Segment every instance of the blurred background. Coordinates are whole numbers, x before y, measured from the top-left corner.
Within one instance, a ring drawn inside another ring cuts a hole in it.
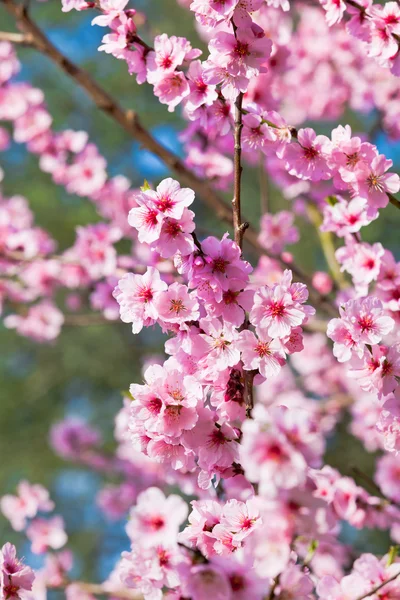
[[[66,326],[53,345],[38,345],[0,326],[0,494],[12,493],[21,478],[46,485],[66,522],[72,548],[78,558],[75,570],[77,576],[91,580],[102,580],[111,569],[120,552],[128,547],[123,522],[108,522],[95,504],[95,494],[104,482],[101,476],[62,461],[51,450],[48,439],[51,424],[68,416],[79,416],[101,429],[110,448],[113,444],[114,416],[121,406],[121,390],[127,389],[131,382],[140,380],[144,346],[149,353],[162,352],[163,337],[156,331],[148,331],[134,337],[129,326],[116,321],[100,325]],[[70,58],[81,65],[127,108],[133,107],[157,139],[178,153],[182,153],[178,133],[185,125],[178,112],[171,114],[153,97],[150,86],[138,86],[128,74],[126,64],[103,53],[96,52],[105,30],[90,25],[93,15],[88,12],[62,14],[59,0],[50,0],[44,3],[33,3],[32,14],[54,43]],[[27,81],[44,90],[49,109],[54,119],[54,129],[84,129],[108,161],[110,175],[123,174],[138,188],[145,178],[156,183],[169,173],[155,157],[143,150],[109,119],[100,113],[77,87],[44,57],[29,49],[18,48],[18,54],[23,66],[18,79]],[[48,230],[58,242],[60,252],[73,243],[76,225],[94,223],[100,219],[89,201],[70,195],[52,183],[49,176],[39,170],[36,157],[28,153],[22,145],[13,144],[11,150],[0,157],[5,176],[2,187],[5,196],[20,194],[27,198],[36,216],[36,224]],[[198,47],[204,48],[194,28],[192,15],[173,0],[135,0],[134,6],[148,15],[148,41],[161,32],[186,36]],[[329,444],[327,461],[347,474],[349,459],[367,473],[372,473],[374,456],[366,453],[358,442],[348,434],[344,421]],[[365,230],[364,241],[381,241],[400,258],[398,239],[399,213],[390,205],[379,220]],[[316,235],[310,227],[297,245],[291,248],[299,263],[309,271],[326,268]],[[260,217],[260,187],[258,172],[247,167],[244,180],[244,212],[256,227]],[[344,535],[355,540],[358,548],[379,552],[387,549],[388,541],[382,533],[372,532],[359,533],[348,530]],[[194,207],[200,227],[208,232],[219,234],[226,230],[197,199]],[[373,142],[400,168],[400,145],[391,143],[378,131]],[[350,113],[341,121],[350,123],[355,131],[368,131],[376,120],[373,114],[364,119]],[[0,541],[21,542],[22,538],[13,532],[4,518],[0,516]],[[270,184],[269,194],[272,212],[287,208],[287,203]],[[13,31],[14,25],[0,4],[1,29]],[[39,565],[26,544],[22,553],[33,566]],[[334,123],[318,123],[319,133],[329,133]],[[303,235],[305,227],[298,223]]]

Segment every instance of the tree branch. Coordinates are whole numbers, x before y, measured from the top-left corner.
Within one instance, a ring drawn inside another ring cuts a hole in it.
[[[393,194],[389,193],[387,193],[387,194],[389,198],[390,203],[397,208],[400,209],[400,202]]]
[[[242,227],[241,214],[241,178],[243,169],[241,163],[241,138],[243,125],[242,118],[242,113],[243,93],[240,93],[237,98],[235,104],[234,144],[234,196],[232,201],[233,215],[234,237],[237,244],[242,248],[243,241],[244,227]]]
[[[27,35],[21,33],[17,33],[4,31],[0,31],[0,42],[8,42],[22,45],[31,46],[33,41],[31,37]]]

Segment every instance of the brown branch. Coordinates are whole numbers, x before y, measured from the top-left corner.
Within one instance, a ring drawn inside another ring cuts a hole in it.
[[[273,599],[275,596],[275,592],[277,587],[278,587],[280,579],[280,574],[274,578],[273,581],[273,582],[268,595],[267,598],[267,600],[273,600]]]
[[[29,46],[32,45],[32,40],[30,36],[24,34],[5,31],[0,31],[0,42],[8,42],[16,44],[25,45]]]
[[[234,196],[232,201],[233,215],[234,239],[241,249],[242,249],[244,229],[242,226],[241,215],[241,178],[242,174],[241,155],[242,150],[241,145],[241,140],[243,124],[242,119],[242,113],[243,93],[240,93],[237,98],[235,104],[234,142]]]
[[[258,374],[258,370],[248,371],[244,370],[244,397],[246,409],[246,418],[252,418],[252,412],[254,405],[254,394],[253,385],[254,377]]]
[[[390,193],[387,193],[390,203],[397,208],[400,209],[400,202],[399,200],[395,198],[395,196]]]
[[[25,36],[25,42],[46,56],[56,64],[82,88],[100,110],[104,112],[117,123],[133,138],[139,141],[142,146],[157,156],[173,171],[177,174],[182,182],[192,188],[214,212],[218,218],[229,224],[233,222],[231,209],[210,185],[191,172],[177,156],[159,143],[142,125],[138,116],[134,110],[124,110],[111,95],[95,82],[87,72],[76,65],[65,56],[55,47],[31,18],[23,5],[17,4],[12,0],[0,0],[15,19],[19,28]],[[265,251],[258,242],[258,234],[247,222],[242,224],[241,237],[247,228],[246,239],[255,252],[260,255],[265,254],[276,260],[284,268],[291,269],[295,276],[309,287],[312,302],[328,314],[332,316],[337,316],[337,311],[332,301],[313,288],[311,278],[297,265]]]

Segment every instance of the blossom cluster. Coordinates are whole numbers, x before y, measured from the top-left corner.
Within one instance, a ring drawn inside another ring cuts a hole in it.
[[[380,66],[389,68],[394,75],[399,76],[400,72],[399,51],[400,13],[396,2],[387,2],[383,5],[375,4],[369,0],[360,3],[354,2],[348,7],[344,1],[336,2],[329,0],[321,0],[321,4],[326,12],[326,19],[329,27],[341,21],[346,11],[351,15],[347,27],[348,32],[361,41],[366,49],[367,55],[376,59]]]

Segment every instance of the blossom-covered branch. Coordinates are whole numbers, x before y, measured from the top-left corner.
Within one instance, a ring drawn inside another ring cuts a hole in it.
[[[52,45],[21,3],[2,0],[22,31],[0,41],[0,118],[9,124],[15,142],[24,143],[56,185],[93,203],[102,221],[77,228],[73,245],[57,252],[55,240],[38,225],[25,198],[0,196],[0,294],[5,306],[5,325],[38,342],[54,342],[63,323],[120,319],[138,336],[156,327],[164,336],[164,355],[143,358],[141,375],[129,387],[115,421],[115,449],[110,451],[95,426],[71,415],[51,427],[50,444],[58,455],[96,473],[104,481],[95,501],[105,517],[114,520],[127,516],[125,548],[105,582],[90,585],[70,578],[72,564],[67,527],[44,486],[23,481],[0,500],[0,509],[15,531],[25,535],[33,553],[45,556],[44,567],[35,573],[18,558],[14,547],[6,543],[0,554],[2,599],[42,598],[47,589],[65,589],[67,600],[93,600],[94,595],[151,600],[275,600],[356,600],[400,596],[400,562],[395,545],[385,554],[356,553],[340,536],[347,530],[378,529],[400,542],[400,493],[398,455],[400,451],[400,264],[381,241],[368,242],[363,229],[399,202],[400,176],[390,171],[392,163],[367,136],[339,124],[324,136],[306,122],[340,117],[347,106],[360,112],[379,108],[382,125],[399,137],[397,93],[391,73],[368,60],[342,24],[328,30],[322,7],[290,6],[288,0],[180,0],[192,13],[208,49],[205,56],[183,36],[161,33],[147,43],[139,30],[146,18],[121,0],[61,0],[63,11],[95,9],[93,24],[107,29],[99,49],[126,63],[129,73],[150,86],[156,100],[172,111],[180,108],[187,127],[182,134],[185,156],[181,161],[152,138],[133,111],[125,112],[114,99]],[[134,188],[124,176],[109,177],[105,157],[83,131],[55,131],[42,91],[15,78],[20,66],[10,42],[28,43],[59,65],[118,124],[166,163],[177,175]],[[367,488],[328,463],[326,450],[345,414],[351,434],[363,443],[365,452],[380,452]],[[256,166],[276,185],[277,212],[261,214],[259,234],[249,226],[246,235],[259,259],[253,267],[243,249],[243,207],[254,199],[242,185],[242,169]],[[218,237],[196,228],[195,199],[198,194],[234,231]],[[320,240],[329,271],[302,272],[303,248],[295,245],[311,232]],[[10,146],[9,132],[0,128],[0,150]],[[233,211],[223,200],[218,189],[232,191]],[[388,5],[377,12],[393,21],[397,10]],[[314,318],[317,308],[333,317],[329,322]],[[339,13],[343,7],[335,3],[324,8]],[[382,33],[397,32],[389,21]],[[57,293],[60,288],[71,290],[63,299]],[[369,17],[351,0],[351,8]]]

